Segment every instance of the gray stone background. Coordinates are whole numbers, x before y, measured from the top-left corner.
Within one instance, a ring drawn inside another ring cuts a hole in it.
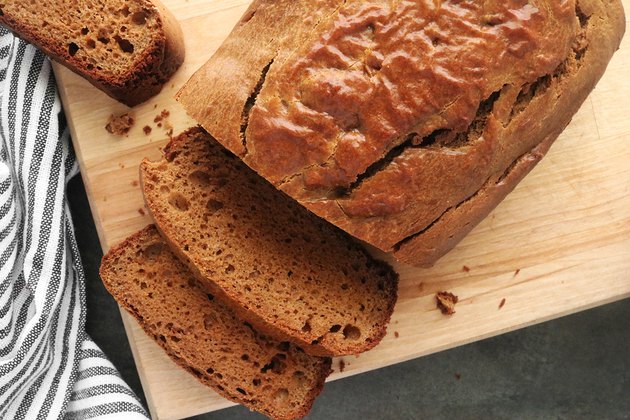
[[[327,384],[308,418],[313,419],[610,419],[630,419],[630,299],[591,310],[418,359]],[[68,195],[77,238],[87,279],[87,332],[109,357],[125,379],[146,404],[144,396],[116,304],[105,290],[97,273],[102,254],[81,179],[78,175],[70,182]],[[260,419],[264,418],[239,406],[196,417],[194,419]]]

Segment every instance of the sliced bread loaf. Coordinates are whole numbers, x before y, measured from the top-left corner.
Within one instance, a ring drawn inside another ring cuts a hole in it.
[[[146,201],[159,229],[176,254],[186,263],[199,280],[205,283],[214,295],[234,307],[238,314],[259,330],[282,340],[292,341],[311,354],[324,356],[354,354],[368,350],[378,343],[384,335],[397,297],[397,274],[386,264],[375,260],[346,234],[309,212],[256,174],[200,128],[194,128],[176,137],[165,148],[163,161],[153,163],[145,160],[141,165],[141,176]]]
[[[257,333],[246,323],[238,319],[232,311],[208,294],[179,260],[173,254],[153,226],[148,226],[111,250],[103,259],[100,271],[104,284],[117,301],[134,316],[142,327],[167,353],[175,362],[223,396],[273,418],[290,419],[306,415],[323,386],[331,365],[330,359],[310,356],[288,343],[275,341]]]
[[[158,93],[164,84],[184,61],[184,48],[181,29],[173,16],[156,0],[57,0],[53,1],[39,0],[5,0],[0,3],[0,22],[59,62],[78,74],[109,95],[128,106],[133,106],[144,101]]]

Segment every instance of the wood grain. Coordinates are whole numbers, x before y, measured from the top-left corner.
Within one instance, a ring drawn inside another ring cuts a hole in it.
[[[626,36],[603,79],[542,162],[490,216],[432,269],[425,270],[394,264],[401,276],[400,297],[387,337],[377,348],[358,357],[344,357],[345,371],[332,374],[332,380],[389,365],[495,335],[630,296],[630,146],[630,78],[630,37]],[[245,0],[164,0],[182,23],[188,54],[184,66],[158,97],[131,110],[137,121],[128,137],[120,138],[109,135],[104,129],[109,115],[129,111],[126,107],[113,101],[80,78],[57,65],[55,71],[101,244],[104,250],[149,223],[138,183],[138,164],[143,157],[159,158],[159,149],[167,140],[167,125],[171,125],[176,133],[194,124],[173,99],[173,95],[195,70],[205,62],[229,32],[249,3]],[[176,419],[226,407],[231,404],[181,370],[123,312],[123,319],[153,418]],[[461,298],[452,317],[443,316],[436,308],[434,294],[440,290],[449,290]],[[153,118],[164,108],[171,112],[167,123],[158,128]],[[142,130],[145,125],[152,127],[151,135],[145,135]],[[630,10],[630,0],[624,0],[625,9]]]

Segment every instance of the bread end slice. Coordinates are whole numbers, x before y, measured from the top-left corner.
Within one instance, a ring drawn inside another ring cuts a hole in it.
[[[181,29],[173,15],[157,0],[110,1],[98,0],[60,1],[50,2],[42,0],[25,1],[19,0],[8,0],[0,3],[0,21],[20,37],[33,44],[57,61],[81,76],[113,98],[129,106],[133,106],[145,101],[160,92],[163,85],[183,63],[185,51]]]
[[[119,304],[135,317],[144,331],[156,341],[177,364],[193,375],[202,383],[213,388],[224,397],[273,418],[284,419],[300,418],[307,414],[330,372],[331,359],[310,356],[288,343],[276,341],[254,331],[250,325],[238,319],[232,311],[213,298],[194,278],[186,268],[172,253],[152,224],[131,236],[104,256],[100,270],[101,277],[106,287]]]

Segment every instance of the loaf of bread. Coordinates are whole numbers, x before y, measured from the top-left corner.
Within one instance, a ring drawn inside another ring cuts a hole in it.
[[[221,47],[178,93],[178,101],[209,133],[269,181],[317,214],[353,235],[410,264],[428,266],[447,252],[498,204],[532,168],[571,119],[603,73],[624,32],[624,14],[619,0],[444,1],[284,0],[256,0]]]
[[[397,297],[397,275],[388,265],[374,259],[346,234],[309,212],[256,174],[202,130],[194,128],[176,137],[165,147],[163,160],[156,162],[143,161],[140,168],[145,200],[158,228],[176,254],[215,297],[232,306],[239,316],[252,324],[257,330],[283,341],[291,341],[309,353],[321,356],[355,354],[368,350],[377,344],[384,335]]]
[[[112,0],[5,0],[0,3],[0,22],[11,30],[115,99],[129,106],[134,106],[159,93],[163,85],[184,61],[184,48],[181,29],[173,16],[157,0]]]
[[[273,340],[257,333],[246,323],[237,318],[232,311],[213,298],[194,278],[184,265],[175,257],[153,226],[148,226],[111,250],[104,256],[100,271],[104,284],[120,305],[137,319],[140,325],[165,351],[179,365],[226,398],[276,419],[293,419],[305,416],[322,389],[331,367],[331,359],[309,356],[288,343]]]

